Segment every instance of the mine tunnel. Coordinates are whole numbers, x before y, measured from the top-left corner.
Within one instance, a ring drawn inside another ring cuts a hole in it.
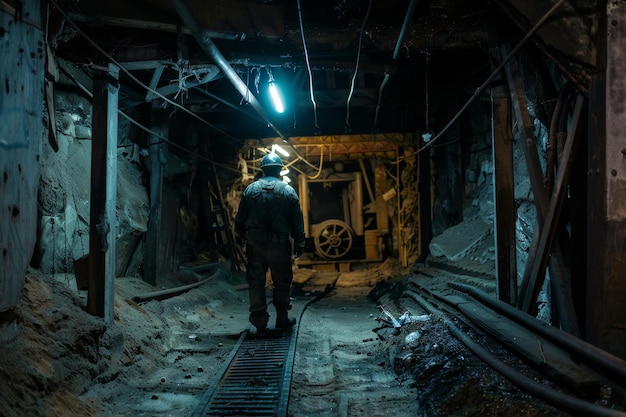
[[[73,0],[8,0],[0,2],[0,65],[4,90],[0,104],[0,373],[0,416],[479,416],[626,416],[626,125],[625,96],[626,2],[579,0],[205,0],[81,1]],[[250,250],[235,227],[244,192],[264,178],[263,160],[269,156],[280,160],[279,182],[295,192],[302,215],[304,247],[288,239],[292,275],[288,313],[295,321],[279,322],[272,271],[266,272],[267,330],[251,321]]]

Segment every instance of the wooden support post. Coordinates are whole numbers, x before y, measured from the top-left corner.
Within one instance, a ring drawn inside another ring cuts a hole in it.
[[[494,228],[496,253],[497,295],[500,300],[512,305],[516,305],[517,295],[516,243],[515,228],[516,211],[514,197],[513,152],[513,140],[511,132],[511,117],[510,102],[508,90],[505,85],[498,85],[492,89],[493,134],[492,142],[494,169],[494,184],[495,221]]]
[[[536,142],[517,68],[516,60],[512,58],[506,68],[506,72],[514,111],[522,136],[525,140],[524,152],[537,212],[538,231],[543,228],[543,220],[547,214],[549,207],[548,193],[543,183],[543,176],[538,154]],[[529,256],[522,284],[523,291],[519,295],[518,306],[524,311],[534,315],[537,310],[537,299],[545,278],[545,269],[539,270],[533,276],[533,266],[536,262],[536,257],[541,255],[534,252],[539,247],[534,245],[539,241],[534,239]],[[551,284],[553,291],[557,292],[569,287],[569,278],[558,240],[554,240],[552,246],[544,248],[551,256],[549,261]],[[576,335],[579,334],[570,291],[566,294],[556,294],[557,307],[559,315],[558,319],[562,322],[562,329]],[[509,51],[503,48],[503,55],[508,55]]]
[[[432,176],[432,165],[431,157],[432,147],[418,154],[418,181],[417,188],[419,205],[418,230],[419,235],[420,255],[416,262],[425,262],[430,253],[429,246],[433,236],[432,229],[432,217],[433,197],[432,189],[433,185]]]
[[[584,97],[579,95],[575,107],[570,129],[562,155],[563,160],[559,165],[555,187],[546,216],[544,226],[541,231],[537,249],[537,256],[532,264],[531,277],[538,277],[546,268],[550,252],[557,230],[561,210],[565,197],[569,173],[572,167],[577,146],[580,136],[580,132],[577,128],[584,102]],[[553,280],[552,285],[556,301],[561,313],[565,310],[570,314],[560,314],[560,320],[563,328],[577,335],[579,331],[572,306],[568,304],[572,302],[571,291],[571,284],[569,279]]]
[[[161,214],[162,186],[163,182],[162,161],[162,138],[168,136],[168,127],[167,123],[168,119],[165,115],[161,100],[156,100],[152,102],[152,112],[151,116],[152,124],[152,130],[157,135],[150,135],[150,146],[149,151],[151,168],[150,173],[150,210],[146,240],[144,259],[144,281],[152,285],[156,285],[156,278],[160,271],[160,246],[159,241],[161,224],[160,220]]]
[[[626,110],[624,106],[626,56],[626,2],[606,2],[606,18],[600,19],[601,25],[597,36],[605,44],[599,46],[597,65],[600,70],[594,73],[589,90],[590,103],[588,156],[589,160],[588,197],[587,289],[586,340],[626,360],[626,280],[623,275],[626,268],[626,149],[623,133],[626,129]]]
[[[119,68],[109,64],[109,71],[98,73],[94,80],[92,137],[91,202],[90,208],[89,271],[88,302],[87,307],[89,313],[104,318],[106,323],[112,323],[114,315],[114,287],[116,260],[116,216],[117,166],[118,84]]]

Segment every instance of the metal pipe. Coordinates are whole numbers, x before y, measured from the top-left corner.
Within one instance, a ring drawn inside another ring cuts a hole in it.
[[[403,24],[401,28],[399,36],[397,40],[393,55],[394,62],[397,58],[409,23],[414,11],[417,1],[415,0],[411,0],[408,7]],[[389,72],[386,72],[385,76],[379,90],[378,101],[375,114],[374,129],[376,129],[381,102],[382,94],[383,90],[387,83],[390,77]]]
[[[242,96],[246,100],[268,125],[272,129],[283,139],[286,139],[286,135],[281,132],[271,121],[254,95],[221,53],[210,37],[210,32],[201,25],[189,8],[185,0],[172,0],[173,5],[180,18],[190,31],[200,46],[215,62],[220,69]]]
[[[214,274],[203,280],[190,284],[182,286],[160,291],[154,292],[149,293],[132,297],[131,300],[136,303],[144,302],[152,300],[160,300],[165,299],[182,294],[190,290],[198,287],[214,279],[219,276],[223,272],[219,270],[214,273]]]

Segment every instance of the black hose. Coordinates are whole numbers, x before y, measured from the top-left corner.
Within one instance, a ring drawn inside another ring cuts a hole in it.
[[[559,344],[582,358],[595,365],[600,366],[606,371],[619,378],[620,381],[626,381],[626,361],[615,356],[563,331],[537,319],[503,302],[496,299],[481,291],[469,285],[453,282],[449,282],[448,285],[453,288],[471,295],[488,306],[514,320],[553,342]]]
[[[442,317],[445,325],[453,336],[460,341],[477,356],[515,385],[520,388],[552,404],[558,408],[572,413],[576,415],[612,417],[626,417],[626,412],[608,409],[604,407],[596,405],[557,391],[536,382],[530,378],[511,368],[470,338],[459,329],[438,310],[431,305],[422,297],[418,294],[412,291],[405,291],[404,294],[411,298],[430,313],[438,315]]]
[[[220,275],[222,271],[218,269],[214,274],[203,280],[190,284],[165,290],[154,292],[149,293],[132,297],[131,300],[137,303],[144,302],[152,300],[160,300],[165,299],[182,294],[190,290],[198,287],[214,279]]]

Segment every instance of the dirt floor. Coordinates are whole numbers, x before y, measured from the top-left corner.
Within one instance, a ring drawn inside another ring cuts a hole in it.
[[[13,314],[13,320],[4,316],[4,335],[13,335],[0,341],[0,416],[57,416],[70,417],[103,416],[189,416],[242,332],[249,327],[247,320],[247,288],[242,273],[231,273],[227,263],[200,274],[189,272],[164,277],[158,287],[151,287],[138,278],[120,278],[116,279],[115,324],[110,327],[85,312],[86,292],[77,291],[73,275],[45,276],[33,270],[28,274],[20,306]],[[417,311],[420,320],[395,330],[386,323],[382,307],[394,312],[392,304],[382,306],[372,293],[380,295],[400,285],[410,271],[389,261],[378,266],[351,272],[320,272],[309,269],[297,269],[293,297],[293,316],[302,312],[288,416],[547,416],[566,415],[521,392],[469,353],[444,329],[442,324]],[[217,276],[197,288],[167,299],[134,302],[135,297],[197,281],[217,272]],[[302,308],[315,296],[332,284],[336,287],[323,299]]]

